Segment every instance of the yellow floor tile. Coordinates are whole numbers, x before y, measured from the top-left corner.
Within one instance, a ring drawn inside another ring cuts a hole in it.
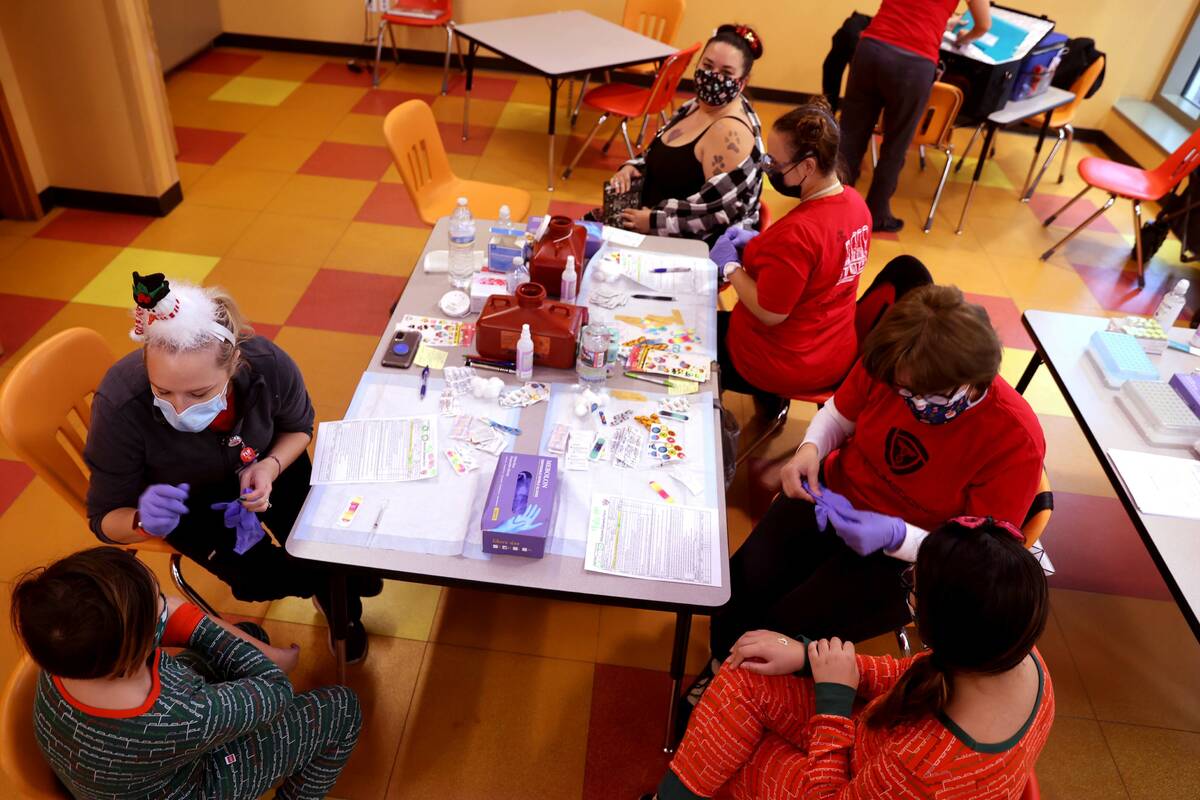
[[[143,250],[152,250],[220,257],[225,254],[254,220],[255,213],[238,209],[220,208],[188,203],[184,203],[167,216],[154,221],[133,241],[131,246]]]
[[[390,90],[398,90],[425,94],[440,95],[443,79],[443,68],[403,64],[397,67],[385,57],[379,71],[381,72],[380,88]],[[456,76],[460,74],[458,56],[455,54],[451,63],[450,82],[454,82]],[[366,62],[365,67],[370,69],[374,62]]]
[[[261,58],[240,74],[249,77],[266,78],[289,81],[304,81],[326,61],[325,57],[295,53],[272,52],[261,54]]]
[[[375,115],[357,114],[351,113],[344,116],[326,138],[330,141],[377,146],[386,146],[386,141],[383,134],[382,117]]]
[[[17,498],[0,518],[0,536],[6,544],[4,558],[0,565],[0,580],[11,581],[29,569],[47,564],[78,550],[98,545],[98,541],[89,529],[85,520],[43,480],[35,478]]]
[[[315,83],[306,83],[301,86],[281,104],[281,108],[296,110],[323,111],[349,113],[352,107],[360,101],[367,91],[364,87],[352,87]]]
[[[244,137],[225,154],[218,163],[218,166],[226,166],[279,171],[294,173],[309,157],[321,142],[317,138],[309,139],[268,135],[257,131]]]
[[[596,662],[660,671],[669,671],[675,626],[675,615],[670,613],[613,607],[601,607]],[[711,655],[708,647],[709,631],[708,617],[696,616],[693,621],[689,642],[686,670],[689,674],[696,674],[710,661]]]
[[[162,272],[176,279],[183,279],[200,284],[220,259],[214,256],[197,255],[129,247],[121,251],[100,273],[72,298],[72,302],[108,306],[125,309],[131,308],[131,275],[134,270],[144,274]]]
[[[8,676],[21,656],[23,649],[17,640],[16,635],[11,625],[5,624],[0,631],[0,675]],[[0,619],[10,620],[12,584],[7,580],[0,583]],[[10,797],[16,795],[5,794]]]
[[[418,268],[417,263],[431,229],[353,221],[349,225],[323,264],[326,268],[394,275],[410,275]]]
[[[1130,800],[1098,722],[1094,720],[1065,717],[1057,717],[1035,769],[1042,795],[1045,800],[1072,800],[1077,797],[1092,800]]]
[[[121,248],[109,246],[37,238],[26,241],[0,260],[0,292],[65,300],[71,299],[117,256]]]
[[[471,125],[489,126],[494,127],[496,123],[504,112],[505,102],[477,99],[472,99],[469,106],[468,117]],[[438,96],[431,105],[436,121],[447,123],[452,123],[461,126],[464,110],[464,99],[460,96],[448,96]],[[455,134],[459,133],[461,128],[455,128]]]
[[[593,669],[591,664],[433,644],[428,646],[388,790],[389,800],[441,797],[513,800],[580,797],[582,786]]]
[[[190,99],[184,102],[172,103],[171,107],[173,123],[178,126],[200,128],[246,133],[254,129],[271,110],[270,106],[241,103],[223,102],[205,99]]]
[[[1112,487],[1099,465],[1078,424],[1073,417],[1047,416],[1040,418],[1047,442],[1046,466],[1054,490],[1103,497],[1115,497]]]
[[[380,180],[386,183],[404,183],[394,163],[389,166]],[[459,177],[470,177],[469,175],[465,175],[459,174]],[[458,174],[457,170],[454,170],[456,174]]]
[[[1007,190],[1015,192],[1019,189],[999,165],[995,161],[989,160],[985,165],[978,185]],[[961,170],[957,172],[952,168],[948,181],[959,183],[968,183],[972,180],[978,159],[974,156],[968,156]]]
[[[1071,417],[1072,413],[1048,370],[1041,367],[1023,396],[1035,412],[1040,415],[1055,415],[1063,417]],[[1033,351],[1004,347],[1000,375],[1014,387],[1029,363]]]
[[[302,84],[297,81],[242,76],[240,75],[233,78],[210,96],[209,100],[268,106],[277,106]]]
[[[129,337],[132,319],[129,309],[133,306],[131,294],[129,306],[125,308],[106,307],[80,303],[69,303],[58,312],[8,359],[0,368],[0,378],[6,375],[27,353],[50,337],[64,330],[75,327],[86,327],[102,335],[115,357],[119,357],[133,350],[137,346]],[[16,456],[2,455],[8,459]]]
[[[179,179],[181,190],[185,192],[185,197],[190,197],[190,193],[195,185],[210,169],[209,165],[184,162],[177,162],[177,168],[179,175]]]
[[[320,107],[316,108],[280,106],[271,110],[255,129],[255,133],[267,135],[304,138],[326,139],[336,128],[338,124],[346,115],[342,110],[336,108]]]
[[[1075,663],[1074,658],[1067,645],[1056,618],[1051,613],[1044,632],[1037,645],[1045,666],[1052,678],[1056,705],[1056,716],[1095,718],[1095,713]]]
[[[165,81],[168,98],[173,111],[178,104],[186,100],[205,100],[230,80],[230,75],[206,73],[184,70],[178,70],[165,77]]]
[[[1103,310],[1084,281],[1072,267],[1056,260],[1041,262],[1034,258],[1021,258],[989,253],[988,256],[1002,282],[998,296],[1010,296],[1021,311],[1032,309],[1059,311],[1084,314],[1101,314]]]
[[[292,175],[266,207],[266,211],[283,214],[344,220],[352,220],[376,186],[376,181],[359,180],[308,175]]]
[[[231,165],[219,164],[208,168],[207,172],[186,192],[186,202],[190,204],[255,211],[262,210],[279,191],[288,180],[288,173]]]
[[[424,641],[428,639],[442,590],[438,586],[385,580],[383,593],[377,597],[363,599],[363,623],[369,632],[378,636]],[[326,627],[326,620],[315,608],[311,600],[302,598],[285,598],[271,603],[266,613],[266,619],[320,627]]]
[[[1194,795],[1200,783],[1200,734],[1189,732],[1125,725],[1107,722],[1099,724],[1132,800],[1157,800],[1161,798],[1182,798]]]
[[[204,281],[205,285],[224,287],[238,302],[239,306],[248,319],[254,322],[279,325],[284,323],[306,290],[317,271],[316,267],[292,266],[262,262],[225,258],[216,265]]]
[[[495,127],[508,129],[528,131],[534,133],[547,133],[549,114],[549,102],[535,103],[525,103],[509,101],[495,122]],[[558,108],[557,121],[560,129],[565,130],[569,124],[570,112],[561,101]],[[638,128],[631,126],[631,137],[636,137]],[[618,124],[613,118],[605,126]],[[602,133],[607,134],[612,128],[606,127]]]
[[[600,609],[594,605],[557,601],[517,595],[450,588],[443,593],[430,635],[432,642],[506,652],[591,662],[595,659]]]
[[[346,228],[347,222],[343,220],[321,219],[263,212],[228,252],[229,257],[243,260],[260,261],[303,266],[319,266],[328,255]]]
[[[378,337],[286,326],[276,337],[275,342],[292,356],[299,366],[314,404],[317,420],[338,420],[342,418],[359,380],[371,357],[378,342]]]

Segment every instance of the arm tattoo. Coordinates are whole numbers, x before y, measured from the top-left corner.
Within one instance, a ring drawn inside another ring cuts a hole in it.
[[[720,154],[713,155],[712,163],[712,167],[724,173],[725,170],[725,157]]]
[[[725,149],[732,153],[738,153],[741,149],[742,144],[739,130],[731,130],[726,134],[725,141]]]

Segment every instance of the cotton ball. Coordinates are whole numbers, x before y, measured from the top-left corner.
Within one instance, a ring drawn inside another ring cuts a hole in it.
[[[588,414],[590,406],[581,400],[576,402],[574,408],[574,412],[576,416],[582,417]]]
[[[597,404],[599,407],[603,408],[607,406],[610,399],[609,395],[605,394],[599,394],[595,395],[596,398],[593,402]]]
[[[598,399],[598,395],[589,388],[585,388],[581,395],[581,400],[587,408],[590,408],[592,404],[596,403]]]
[[[488,379],[476,376],[471,378],[471,393],[477,398],[485,398],[488,390]]]
[[[617,280],[622,274],[622,268],[617,264],[607,261],[601,261],[597,266],[596,276],[603,282],[611,282]]]
[[[492,399],[498,398],[505,385],[503,380],[497,377],[493,377],[487,380],[487,386],[485,396]]]

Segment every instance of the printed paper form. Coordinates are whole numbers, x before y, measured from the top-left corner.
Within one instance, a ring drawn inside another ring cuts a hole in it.
[[[1200,461],[1189,458],[1181,458],[1113,448],[1106,451],[1140,511],[1145,514],[1200,519]]]
[[[668,504],[660,500],[644,501],[612,495],[597,495],[593,497],[589,524],[585,568],[590,571],[643,579],[717,586],[721,578],[719,538],[720,530],[715,509]]]
[[[437,426],[432,416],[385,419],[365,419],[324,422],[319,425],[311,485],[411,481],[437,476]]]

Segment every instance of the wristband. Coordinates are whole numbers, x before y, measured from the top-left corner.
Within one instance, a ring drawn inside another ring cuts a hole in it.
[[[733,272],[741,268],[741,264],[738,262],[733,262],[731,261],[724,265],[721,270],[722,274],[721,276],[723,281],[728,282]]]
[[[276,456],[272,454],[268,454],[265,459],[270,459],[275,461],[277,465],[278,469],[276,479],[278,479],[281,474],[283,470],[282,464]]]

